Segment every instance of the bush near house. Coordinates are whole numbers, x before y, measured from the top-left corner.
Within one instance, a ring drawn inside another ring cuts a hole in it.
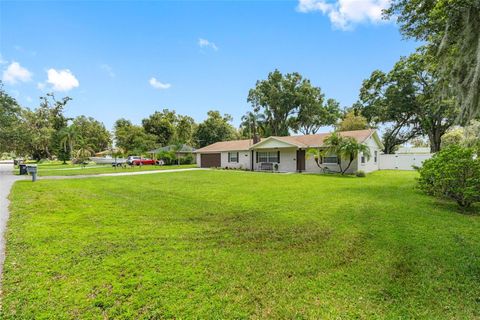
[[[361,170],[357,170],[359,171],[356,171],[355,175],[358,177],[366,177],[366,175],[365,171]]]
[[[418,169],[420,173],[419,184],[420,189],[431,195],[442,198],[447,198],[456,201],[458,205],[464,208],[469,208],[473,204],[480,201],[480,162],[479,153],[477,149],[457,146],[451,146],[440,151],[433,157],[425,161],[422,168]]]

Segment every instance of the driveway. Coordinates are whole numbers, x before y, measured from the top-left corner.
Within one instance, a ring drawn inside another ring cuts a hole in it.
[[[13,175],[13,168],[14,170],[13,162],[6,162],[4,161],[0,163],[0,285],[1,283],[1,277],[3,273],[3,265],[5,258],[5,235],[6,227],[9,215],[9,209],[8,211],[9,203],[8,196],[10,192],[12,186],[15,181],[25,179],[25,177],[21,176],[17,176]]]

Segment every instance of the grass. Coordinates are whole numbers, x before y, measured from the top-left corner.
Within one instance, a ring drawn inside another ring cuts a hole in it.
[[[64,176],[85,175],[89,175],[107,173],[134,172],[142,171],[161,170],[188,168],[193,168],[197,166],[195,164],[189,165],[179,165],[159,166],[155,165],[133,166],[134,167],[127,166],[126,168],[118,167],[113,167],[110,165],[102,165],[90,164],[85,166],[68,164],[54,163],[43,163],[37,165],[39,176]],[[15,169],[18,175],[18,168]]]
[[[480,319],[480,215],[459,215],[454,204],[441,202],[420,193],[414,188],[416,172],[377,172],[364,178],[310,175],[291,175],[222,171],[196,171],[157,175],[54,181],[16,182],[11,196],[12,210],[7,235],[7,253],[4,278],[2,319],[103,319],[110,318],[127,319],[190,318],[316,319],[320,318],[401,319],[419,318],[442,319]]]

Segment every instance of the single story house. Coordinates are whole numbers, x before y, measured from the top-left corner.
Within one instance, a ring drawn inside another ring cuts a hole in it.
[[[218,142],[196,150],[196,162],[199,167],[208,168],[208,167],[237,168],[255,171],[271,170],[281,172],[306,172],[317,173],[321,171],[314,158],[307,155],[305,151],[312,148],[325,149],[324,141],[331,133],[293,136],[273,136],[255,141],[251,139]],[[379,155],[382,148],[382,144],[375,129],[338,132],[341,136],[354,138],[360,143],[367,145],[370,149],[371,156],[369,159],[361,154],[351,165],[347,173],[353,173],[359,170],[370,172],[378,170]],[[339,171],[338,161],[341,161],[343,169],[350,160],[339,159],[333,154],[323,158],[322,168],[326,167],[332,171]]]
[[[188,145],[184,144],[180,145],[172,145],[161,147],[156,149],[150,150],[146,153],[151,154],[152,158],[156,158],[157,155],[162,152],[167,152],[174,151],[177,158],[178,159],[183,158],[194,153],[196,149]],[[195,162],[195,157],[194,160]]]

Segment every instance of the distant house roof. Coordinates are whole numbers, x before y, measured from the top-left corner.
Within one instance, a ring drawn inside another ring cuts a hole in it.
[[[100,156],[111,155],[115,153],[120,153],[121,151],[121,149],[119,148],[114,147],[114,148],[109,149],[95,153],[96,156]]]
[[[423,154],[430,153],[430,148],[428,147],[401,147],[394,153],[399,154]]]
[[[323,147],[323,143],[326,138],[332,134],[330,133],[321,133],[319,134],[292,136],[272,136],[267,138],[263,138],[257,144],[253,144],[252,139],[226,141],[218,142],[196,150],[197,153],[219,152],[226,151],[237,151],[253,149],[260,146],[267,141],[273,139],[286,143],[299,148],[308,148]],[[350,137],[355,138],[358,142],[362,143],[373,135],[379,144],[382,145],[374,129],[367,129],[366,130],[344,131],[338,133],[344,137]]]
[[[157,154],[163,151],[168,151],[166,152],[173,151],[174,151],[178,153],[190,153],[195,152],[196,149],[188,145],[184,144],[180,146],[176,145],[171,145],[163,147],[162,147],[148,151],[148,153],[155,154]]]

